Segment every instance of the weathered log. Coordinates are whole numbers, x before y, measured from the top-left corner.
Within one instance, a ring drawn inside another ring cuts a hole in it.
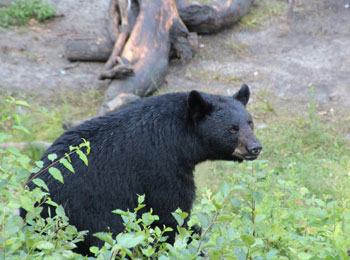
[[[104,104],[114,98],[124,93],[131,93],[142,97],[147,96],[154,92],[163,82],[168,66],[169,54],[171,44],[176,50],[178,56],[184,59],[188,59],[192,57],[192,53],[187,39],[189,32],[179,17],[174,0],[142,0],[140,4],[140,12],[129,38],[125,45],[121,54],[122,59],[126,59],[133,68],[136,75],[113,81],[105,92],[105,99]],[[102,114],[104,109],[102,108]]]
[[[93,38],[95,39],[89,38],[79,38],[65,43],[65,56],[68,60],[73,61],[98,61],[105,62],[109,57],[113,48],[113,41],[108,38]]]
[[[184,4],[184,1],[178,1],[178,10],[181,18],[187,27],[191,32],[196,32],[200,34],[208,34],[216,32],[221,30],[230,26],[236,22],[244,16],[248,11],[254,0],[215,0],[207,4],[200,4],[196,3],[190,4]]]
[[[114,45],[112,41],[108,38],[87,38],[83,39],[79,37],[78,39],[74,39],[65,43],[65,56],[68,60],[73,61],[79,61],[106,62],[111,55]],[[188,37],[189,44],[191,49],[193,53],[197,53],[198,49],[198,38],[197,33],[192,32]],[[171,58],[178,58],[176,50],[172,47],[169,56]]]

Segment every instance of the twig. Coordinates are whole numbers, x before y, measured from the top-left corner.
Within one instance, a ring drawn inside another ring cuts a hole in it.
[[[23,184],[22,187],[24,187],[39,175],[46,170],[58,163],[61,159],[65,159],[66,158],[77,151],[78,150],[74,150],[72,151],[68,154],[67,154],[63,157],[62,157],[59,159],[58,159],[47,166],[48,167],[43,168],[38,172],[32,176],[32,177],[28,179],[28,181]]]
[[[221,212],[217,211],[214,216],[212,221],[210,225],[204,233],[198,247],[197,251],[199,252],[201,247],[202,242],[203,242],[206,235],[213,227],[213,226],[216,222],[217,217],[221,214],[219,213]]]

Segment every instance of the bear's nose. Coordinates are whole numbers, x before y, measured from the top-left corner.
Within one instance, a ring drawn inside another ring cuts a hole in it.
[[[256,156],[259,155],[262,149],[262,147],[260,143],[255,143],[249,147],[248,148],[248,152]]]

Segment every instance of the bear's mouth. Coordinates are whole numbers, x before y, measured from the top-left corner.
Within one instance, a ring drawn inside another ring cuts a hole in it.
[[[236,152],[235,151],[232,155],[237,158],[238,161],[241,162],[244,160],[253,160],[257,159],[258,155],[244,154],[240,154]]]

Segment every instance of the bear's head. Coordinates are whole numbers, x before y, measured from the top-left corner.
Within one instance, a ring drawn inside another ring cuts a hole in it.
[[[207,154],[208,159],[215,160],[233,160],[238,161],[249,160],[253,160],[257,158],[262,148],[261,144],[254,133],[254,126],[252,118],[245,108],[250,96],[250,91],[248,86],[244,84],[237,93],[234,94],[232,98],[218,95],[210,95],[196,91],[191,91],[188,96],[187,102],[190,120],[192,121],[195,131]]]

